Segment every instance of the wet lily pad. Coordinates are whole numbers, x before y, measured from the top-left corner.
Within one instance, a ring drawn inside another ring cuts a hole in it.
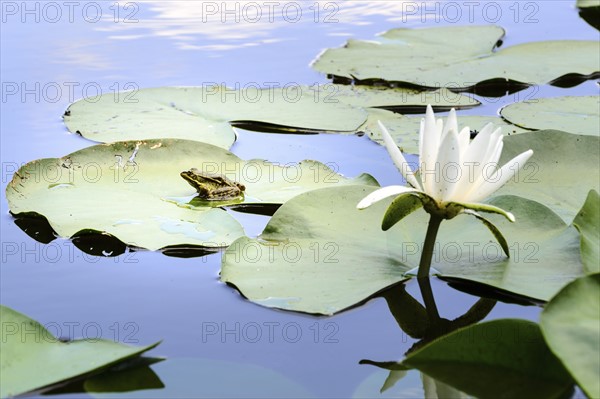
[[[421,116],[407,116],[384,110],[369,109],[369,117],[363,128],[368,137],[379,144],[383,145],[383,139],[377,122],[380,121],[384,124],[396,142],[403,152],[418,154],[419,150],[419,135]],[[467,115],[459,117],[459,130],[466,126],[470,127],[473,133],[475,133],[488,123],[492,123],[497,127],[502,127],[502,132],[507,135],[529,131],[509,123],[498,117],[490,116],[475,116]]]
[[[258,239],[242,238],[233,243],[224,254],[221,275],[222,281],[235,285],[247,299],[264,306],[296,311],[330,315],[358,304],[387,287],[409,278],[405,273],[418,265],[428,219],[426,212],[414,212],[387,232],[381,231],[381,221],[391,199],[381,201],[362,211],[356,210],[356,204],[374,189],[370,187],[348,186],[311,191],[289,201],[277,211]],[[518,197],[506,196],[489,201],[494,205],[512,212],[518,220],[513,225],[501,216],[491,215],[490,220],[500,228],[508,242],[512,257],[508,260],[490,234],[476,219],[466,216],[459,217],[442,225],[432,265],[443,276],[473,281],[539,300],[548,300],[565,285],[583,273],[579,252],[579,236],[576,229],[567,225],[549,209],[538,203]]]
[[[529,321],[513,319],[502,319],[470,326],[444,336],[408,356],[401,364],[416,368],[429,376],[471,395],[481,398],[522,397],[562,398],[573,391],[573,382],[569,374],[548,348],[537,325]]]
[[[600,381],[597,377],[600,373],[600,305],[598,299],[600,295],[600,274],[580,278],[567,286],[554,298],[550,302],[544,310],[541,317],[541,326],[542,332],[550,348],[570,372],[579,385],[590,398],[600,397]]]
[[[425,87],[469,88],[480,82],[510,81],[525,85],[542,85],[569,74],[577,74],[590,77],[600,70],[596,41],[553,41],[525,43],[493,51],[505,32],[501,27],[489,25],[485,26],[452,26],[416,29],[399,28],[387,31],[375,40],[349,40],[344,47],[326,50],[312,65],[317,71],[338,77],[362,82],[381,81]]]
[[[565,131],[576,134],[600,136],[600,98],[596,96],[566,96],[564,97],[542,98],[530,101],[514,103],[502,108],[501,115],[512,124],[531,130],[540,130],[549,129]]]
[[[235,206],[280,204],[298,194],[316,188],[347,184],[378,184],[370,175],[362,175],[354,180],[342,177],[320,163],[309,161],[286,167],[256,160],[246,161],[219,147],[194,141],[169,139],[132,141],[93,146],[59,158],[42,159],[25,164],[13,177],[6,190],[9,206],[12,214],[33,213],[45,216],[54,230],[61,236],[71,237],[81,232],[97,231],[110,234],[130,245],[154,250],[171,246],[188,245],[212,248],[224,247],[243,235],[243,228],[229,213],[216,207],[230,205]],[[247,186],[242,203],[237,198],[232,202],[203,201],[199,204],[194,201],[196,190],[180,177],[180,173],[191,168],[224,175]]]
[[[0,359],[1,384],[0,397],[10,397],[45,388],[58,383],[99,372],[113,365],[136,357],[158,345],[158,343],[142,347],[134,347],[103,339],[84,339],[67,342],[61,342],[39,323],[7,307],[0,305],[0,310],[2,317],[2,338],[0,345],[2,355]]]
[[[367,113],[359,107],[376,106],[401,109],[422,108],[430,102],[444,109],[450,107],[473,107],[480,103],[466,96],[452,93],[446,90],[423,95],[413,90],[403,89],[384,90],[370,87],[356,88],[332,84],[308,86],[291,84],[281,88],[259,88],[253,86],[237,90],[218,86],[196,87],[167,87],[137,90],[132,92],[111,93],[96,97],[82,99],[72,104],[65,113],[64,120],[68,129],[94,141],[105,142],[160,138],[166,137],[201,141],[228,149],[235,140],[234,126],[260,131],[306,133],[322,132],[353,133],[365,122]]]
[[[504,148],[499,164],[504,164],[515,156],[529,149],[533,150],[534,154],[513,179],[498,191],[497,195],[504,194],[516,195],[537,201],[547,206],[560,216],[568,223],[572,221],[586,199],[590,190],[600,191],[600,141],[599,137],[584,135],[577,135],[559,131],[544,130],[511,136],[504,139]]]

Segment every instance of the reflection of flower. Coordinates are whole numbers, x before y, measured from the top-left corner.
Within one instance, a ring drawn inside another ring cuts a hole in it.
[[[360,201],[357,207],[363,209],[387,197],[397,195],[385,214],[382,227],[387,230],[401,219],[422,206],[431,215],[430,230],[434,229],[430,238],[434,240],[441,220],[453,218],[461,213],[471,214],[479,219],[489,228],[500,243],[508,257],[508,246],[497,228],[475,211],[497,213],[503,215],[512,222],[516,219],[512,214],[494,206],[477,202],[490,195],[508,182],[533,154],[532,149],[522,153],[500,168],[496,170],[503,146],[503,136],[500,128],[493,130],[492,124],[486,125],[477,135],[474,140],[470,141],[470,131],[467,126],[459,132],[455,109],[451,110],[445,125],[441,119],[436,121],[432,108],[428,105],[425,119],[421,123],[420,133],[419,154],[420,168],[418,173],[413,172],[399,149],[383,124],[379,122],[380,129],[387,149],[392,159],[410,186],[388,186],[375,191]],[[489,174],[490,166],[495,171]]]

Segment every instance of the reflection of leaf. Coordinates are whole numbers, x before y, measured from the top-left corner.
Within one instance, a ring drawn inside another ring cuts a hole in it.
[[[600,397],[600,349],[600,306],[599,302],[600,294],[600,274],[580,278],[567,286],[554,298],[550,302],[544,310],[541,317],[541,328],[545,338],[551,350],[558,356],[580,386],[590,398]]]
[[[505,319],[478,324],[456,331],[437,340],[408,356],[402,363],[418,369],[427,375],[467,393],[483,398],[513,397],[524,398],[529,397],[560,398],[572,390],[572,380],[560,362],[546,346],[538,326],[534,323],[528,321],[512,319]]]
[[[442,87],[467,88],[477,83],[497,79],[506,83],[506,79],[528,85],[542,85],[568,74],[575,73],[592,77],[594,73],[600,71],[600,62],[597,56],[597,41],[551,41],[526,43],[492,51],[504,34],[504,30],[496,25],[482,26],[456,26],[415,29],[400,28],[387,31],[374,41],[350,40],[344,47],[326,50],[313,65],[317,71],[339,77],[361,81],[369,80],[406,83],[426,87]]]
[[[577,0],[576,6],[580,9],[579,14],[586,22],[598,30],[600,30],[600,0]]]
[[[195,167],[206,172],[223,174],[246,186],[244,203],[232,206],[255,206],[279,204],[300,193],[316,188],[347,184],[378,184],[370,175],[362,175],[355,179],[345,178],[326,166],[314,161],[307,161],[285,167],[259,160],[244,161],[224,149],[195,141],[166,139],[136,142],[130,141],[89,147],[61,158],[48,158],[28,163],[17,172],[7,187],[7,198],[12,214],[36,212],[46,217],[55,231],[61,236],[70,237],[76,234],[105,232],[127,244],[155,250],[160,248],[187,245],[215,248],[226,246],[244,234],[241,225],[227,212],[214,206],[223,206],[229,203],[194,205],[195,190],[180,177],[180,172]]]
[[[578,230],[580,234],[581,246],[581,255],[585,271],[589,274],[600,272],[600,198],[597,192],[593,190],[589,192],[586,202],[572,223]]]
[[[363,186],[349,186],[312,191],[294,198],[283,205],[272,218],[258,240],[243,238],[236,241],[224,254],[221,276],[222,281],[233,284],[250,300],[264,306],[311,313],[332,314],[360,303],[385,288],[406,279],[405,272],[417,266],[428,220],[427,213],[420,211],[414,212],[387,232],[381,230],[380,221],[391,200],[383,200],[364,210],[356,210],[356,204],[374,189]],[[582,273],[579,251],[579,238],[576,229],[568,226],[544,205],[518,197],[506,196],[490,200],[491,204],[510,211],[517,217],[516,223],[510,223],[501,216],[491,214],[490,219],[502,230],[513,253],[508,260],[489,232],[474,218],[461,216],[441,225],[433,266],[441,275],[475,281],[533,298],[548,300],[566,284]]]
[[[507,194],[520,196],[537,201],[547,206],[569,223],[573,220],[587,196],[590,189],[600,190],[600,170],[598,166],[600,162],[600,138],[583,135],[576,135],[564,132],[548,130],[505,137],[503,151],[499,164],[504,164],[517,155],[529,149],[533,150],[534,154],[516,175],[506,185],[496,192],[497,195]]]
[[[422,116],[406,116],[383,110],[369,109],[369,116],[367,121],[363,127],[369,138],[379,144],[383,145],[383,140],[377,122],[380,121],[385,125],[397,144],[404,152],[418,154],[419,150],[419,132]],[[495,116],[476,116],[467,115],[459,117],[459,130],[467,126],[474,132],[479,130],[488,123],[493,123],[495,127],[502,127],[502,132],[506,135],[521,133],[527,130],[511,124]]]
[[[160,389],[165,386],[156,374],[149,366],[163,360],[162,358],[151,358],[143,357],[133,359],[117,365],[99,374],[93,375],[83,380],[77,380],[64,386],[62,385],[55,389],[45,392],[46,395],[67,394],[88,392],[127,392],[151,389]]]
[[[40,324],[22,314],[4,306],[0,306],[2,321],[2,332],[0,366],[2,384],[0,390],[0,397],[13,396],[97,372],[115,364],[135,357],[157,346],[158,343],[143,347],[133,347],[106,340],[81,340],[71,341],[67,343],[61,342]]]
[[[69,130],[80,134],[89,139],[104,142],[168,137],[201,141],[228,149],[236,139],[232,126],[259,131],[289,133],[317,133],[321,132],[354,133],[366,120],[366,112],[360,108],[373,106],[402,110],[421,108],[430,103],[440,109],[473,107],[481,103],[468,97],[445,90],[424,94],[414,90],[404,89],[385,90],[368,87],[355,87],[328,84],[311,86],[290,85],[283,88],[249,88],[236,90],[218,86],[202,87],[167,87],[139,90],[127,93],[112,93],[97,97],[83,99],[73,103],[65,113],[64,120]]]
[[[549,129],[565,131],[576,134],[596,136],[600,135],[600,100],[598,96],[567,96],[563,97],[543,98],[510,104],[500,110],[501,116],[513,124],[531,130],[540,130]]]
[[[165,385],[163,389],[129,392],[126,398],[141,398],[145,399],[156,398],[182,399],[197,398],[265,398],[281,399],[290,398],[311,398],[315,395],[298,383],[285,376],[282,372],[257,365],[201,358],[169,358],[168,361],[162,362],[153,367]],[[99,398],[114,398],[114,395],[98,393],[92,396]]]

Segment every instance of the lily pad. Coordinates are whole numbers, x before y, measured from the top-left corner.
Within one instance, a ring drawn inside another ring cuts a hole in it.
[[[547,206],[569,223],[572,221],[584,202],[590,190],[600,191],[600,141],[599,137],[572,134],[560,131],[544,130],[504,138],[504,147],[499,164],[504,164],[517,155],[529,149],[533,150],[534,154],[518,173],[504,186],[496,194],[518,195],[541,203]]]
[[[514,103],[502,108],[501,116],[513,124],[531,130],[537,130],[552,129],[565,131],[576,134],[600,136],[600,96],[566,96],[564,97],[542,98],[531,101]]]
[[[511,319],[503,319],[474,325],[451,333],[412,353],[401,364],[416,368],[433,378],[471,395],[481,398],[523,398],[528,397],[561,398],[573,391],[573,381],[561,363],[547,347],[538,326],[530,321]]]
[[[308,161],[286,167],[257,160],[245,161],[225,150],[208,144],[185,140],[164,139],[160,140],[132,141],[93,146],[59,158],[42,159],[25,164],[13,177],[6,190],[9,206],[12,214],[33,213],[45,216],[54,230],[61,236],[70,237],[90,230],[107,233],[130,245],[154,250],[170,246],[189,245],[212,248],[224,247],[243,235],[243,228],[230,214],[217,206],[278,205],[300,193],[316,188],[344,184],[378,184],[370,175],[362,175],[355,179],[344,178],[320,163]],[[195,201],[196,191],[179,174],[191,168],[196,168],[205,172],[224,175],[246,186],[244,199],[231,202]]]
[[[444,109],[451,106],[468,107],[479,105],[477,101],[466,96],[443,91],[423,95],[413,90],[403,89],[385,90],[367,87],[362,88],[328,84],[311,86],[289,85],[282,88],[260,88],[252,86],[237,90],[219,86],[193,87],[167,87],[137,90],[132,92],[112,93],[80,100],[72,104],[65,113],[64,120],[68,129],[94,141],[105,142],[160,138],[166,137],[201,141],[228,149],[235,140],[234,126],[269,132],[315,133],[320,132],[353,133],[365,122],[367,113],[359,107],[368,106],[377,106],[402,109],[409,109],[417,106],[422,108],[430,102]]]
[[[596,274],[591,276],[583,277],[566,286],[556,297],[552,299],[542,313],[540,324],[544,336],[550,348],[563,363],[588,397],[595,398],[600,397],[600,381],[598,377],[600,373],[600,305],[598,299],[600,295],[600,275]]]
[[[581,256],[585,271],[589,274],[600,273],[600,198],[597,191],[591,190],[583,207],[577,215],[572,224],[579,230],[581,240]]]
[[[108,340],[91,338],[72,341],[66,343],[60,341],[39,323],[7,307],[0,305],[0,310],[2,317],[2,332],[0,366],[2,384],[0,390],[0,396],[5,397],[18,395],[48,387],[55,384],[101,371],[112,365],[131,359],[157,346],[160,342],[142,347],[132,347]]]
[[[224,254],[220,279],[237,287],[246,298],[260,305],[288,310],[330,315],[360,303],[387,287],[409,278],[405,273],[417,267],[428,221],[427,213],[420,211],[412,213],[387,232],[381,231],[381,221],[391,199],[383,200],[364,210],[356,210],[356,203],[373,191],[373,187],[347,186],[310,191],[289,201],[276,212],[258,239],[242,238],[233,243]],[[490,220],[499,227],[507,239],[512,258],[507,259],[486,228],[474,218],[463,216],[442,224],[432,266],[443,276],[474,281],[538,300],[548,300],[566,284],[583,274],[579,251],[579,236],[576,228],[567,226],[557,215],[541,204],[518,197],[505,196],[491,200],[490,204],[506,209],[516,215],[517,221],[514,225],[498,215],[490,215]]]
[[[422,117],[412,116],[407,116],[384,110],[372,109],[368,109],[369,115],[367,122],[363,125],[363,129],[370,139],[383,146],[383,139],[377,122],[381,121],[386,127],[391,134],[398,146],[405,152],[414,154],[418,154],[419,150],[419,136],[420,124]],[[509,123],[498,117],[490,116],[474,116],[468,115],[459,117],[459,129],[468,126],[475,133],[488,123],[492,123],[497,127],[502,127],[502,132],[507,135],[529,131]]]
[[[312,66],[319,72],[360,82],[381,81],[427,87],[469,88],[480,82],[491,82],[495,80],[516,82],[522,85],[542,85],[569,74],[577,74],[591,77],[600,70],[596,41],[550,41],[525,43],[493,51],[505,32],[500,26],[487,25],[483,26],[451,26],[416,29],[400,28],[387,31],[375,40],[349,40],[344,47],[326,50]]]
[[[482,104],[471,96],[453,92],[445,88],[431,91],[425,91],[400,87],[395,88],[360,85],[349,85],[327,84],[318,87],[323,93],[329,93],[329,100],[353,106],[368,108],[379,108],[402,113],[424,113],[427,105],[431,105],[436,111],[448,111],[452,108],[459,109],[469,109]]]

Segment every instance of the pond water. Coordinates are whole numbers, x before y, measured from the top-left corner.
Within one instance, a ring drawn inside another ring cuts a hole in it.
[[[66,130],[60,117],[70,102],[85,96],[148,87],[221,83],[234,87],[326,83],[327,79],[310,68],[309,64],[324,48],[341,46],[348,38],[368,39],[389,28],[497,23],[507,29],[504,46],[539,40],[568,39],[598,40],[598,32],[579,17],[573,1],[531,2],[408,2],[398,1],[248,2],[90,2],[53,2],[2,2],[1,68],[2,74],[1,132],[2,182],[6,187],[17,167],[37,158],[58,157],[94,144]],[[283,397],[423,397],[422,381],[414,371],[388,391],[379,393],[389,372],[358,361],[396,361],[416,342],[400,329],[383,298],[375,298],[361,306],[327,318],[269,310],[246,301],[234,289],[219,282],[220,254],[183,259],[150,252],[129,252],[117,257],[95,257],[79,251],[69,240],[57,239],[47,245],[36,242],[14,224],[2,189],[2,231],[1,303],[55,328],[51,330],[64,338],[100,335],[105,338],[140,345],[164,340],[151,354],[169,359],[152,367],[165,385],[164,389],[122,394],[121,397]],[[370,172],[383,186],[397,182],[398,176],[384,148],[360,136],[263,134],[241,130],[232,151],[243,159],[260,158],[284,164],[312,158],[335,166],[346,177]],[[505,104],[533,97],[598,94],[597,82],[587,82],[573,88],[535,87],[500,98],[475,97],[484,104],[463,114],[493,115]],[[451,319],[462,315],[479,298],[456,290],[436,278],[431,282],[441,316]],[[541,308],[499,302],[485,319],[522,318],[537,321]],[[258,235],[268,221],[267,217],[235,213],[249,237]],[[408,282],[407,291],[420,300],[418,283]],[[256,3],[263,14],[256,14]]]

